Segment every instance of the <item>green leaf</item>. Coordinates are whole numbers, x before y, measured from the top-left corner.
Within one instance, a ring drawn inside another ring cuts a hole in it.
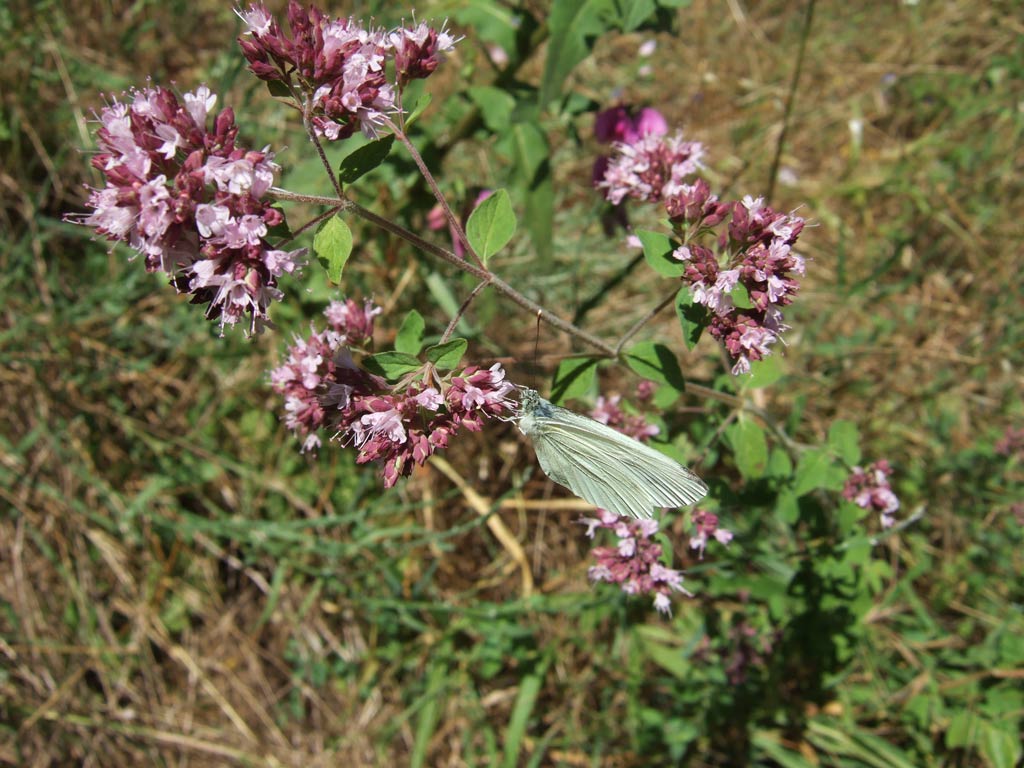
[[[424,92],[415,104],[411,112],[405,122],[406,131],[419,119],[432,102],[432,95],[428,92]]]
[[[507,244],[516,231],[516,220],[508,194],[505,190],[501,188],[478,205],[471,214],[466,225],[466,235],[473,249],[485,264],[490,258]]]
[[[949,749],[962,749],[968,747],[974,740],[978,719],[974,713],[967,711],[960,711],[952,717],[945,731],[945,746]]]
[[[624,4],[625,8],[621,16],[620,20],[622,31],[627,32],[631,32],[637,29],[656,13],[656,6],[653,0],[630,0],[630,2]]]
[[[828,445],[843,461],[850,465],[857,465],[861,458],[861,450],[859,444],[859,431],[853,422],[845,420],[837,420],[830,425],[828,436]]]
[[[519,122],[512,125],[509,131],[500,139],[499,146],[510,156],[513,170],[512,179],[515,188],[525,201],[524,210],[524,226],[529,234],[533,247],[542,263],[550,262],[553,255],[554,192],[550,167],[550,150],[546,136],[536,122]]]
[[[786,489],[779,493],[776,503],[775,510],[777,516],[782,523],[793,526],[798,521],[800,513],[799,504],[796,495]]]
[[[682,681],[688,681],[693,670],[693,664],[685,655],[681,648],[668,646],[641,637],[641,645],[646,656],[652,661],[673,676]]]
[[[994,768],[1013,768],[1017,765],[1022,753],[1022,747],[1019,735],[1012,732],[1012,725],[1002,727],[983,719],[980,729],[978,744],[981,753],[986,759],[988,764]]]
[[[344,184],[350,184],[380,165],[390,153],[396,138],[392,135],[371,142],[353,151],[342,160],[339,169],[339,179]]]
[[[747,288],[738,282],[731,291],[730,296],[735,307],[739,309],[753,309],[754,305],[751,300]]]
[[[407,374],[422,368],[423,363],[414,356],[396,351],[389,351],[376,354],[363,359],[363,367],[371,373],[381,376],[390,381],[395,381]]]
[[[608,0],[555,0],[547,19],[549,34],[546,58],[539,99],[542,108],[561,95],[564,80],[577,65],[588,56],[598,37],[608,30],[607,20],[614,5]]]
[[[266,82],[266,86],[271,96],[277,98],[292,99],[292,93],[289,89],[288,85],[282,80],[271,80]]]
[[[507,768],[514,768],[519,765],[523,740],[526,734],[530,716],[533,711],[542,686],[543,680],[548,664],[548,658],[541,665],[537,672],[525,675],[521,680],[519,688],[506,731],[502,767]]]
[[[504,132],[510,124],[513,112],[516,106],[516,99],[505,90],[491,86],[475,86],[467,89],[467,94],[480,111],[482,119],[487,128],[496,133]]]
[[[737,467],[744,478],[748,480],[758,478],[764,475],[768,461],[768,445],[763,429],[751,419],[744,419],[732,425],[727,431],[734,454]]]
[[[832,459],[824,449],[809,449],[800,456],[794,476],[794,485],[793,491],[797,498],[813,490],[827,487],[832,463]]]
[[[465,339],[457,338],[444,343],[428,347],[426,351],[427,360],[435,365],[439,370],[451,370],[458,366],[468,347],[468,343]]]
[[[761,360],[751,362],[751,370],[749,375],[741,379],[743,389],[755,389],[769,386],[779,380],[784,375],[784,367],[781,356],[773,354]]]
[[[783,479],[789,478],[793,471],[793,467],[792,462],[787,452],[783,448],[775,446],[771,451],[765,473],[768,476]]]
[[[396,337],[395,344],[395,350],[401,353],[417,356],[421,349],[425,327],[425,321],[419,312],[413,308],[405,317]]]
[[[677,246],[668,236],[662,233],[648,230],[638,230],[636,234],[642,245],[646,262],[659,274],[666,277],[679,277],[685,274],[687,264],[671,256]]]
[[[642,377],[662,384],[666,384],[681,392],[685,390],[685,380],[682,373],[675,355],[668,347],[663,344],[646,341],[634,345],[625,355],[625,360],[630,369]]]
[[[325,269],[329,281],[336,284],[340,283],[342,272],[352,251],[353,237],[348,225],[339,217],[333,216],[322,223],[318,228],[313,240],[313,250],[318,260]]]
[[[689,287],[684,285],[677,294],[675,302],[675,309],[681,325],[684,341],[688,349],[693,349],[697,343],[704,329],[709,323],[707,308],[694,302]]]
[[[555,374],[551,389],[551,401],[557,404],[562,404],[567,400],[585,394],[590,388],[594,380],[598,362],[598,358],[588,357],[579,357],[577,358],[568,358],[561,361]]]

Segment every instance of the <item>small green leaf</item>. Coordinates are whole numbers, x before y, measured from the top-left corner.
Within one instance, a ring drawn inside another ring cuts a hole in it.
[[[562,404],[567,400],[582,395],[589,390],[594,380],[598,362],[598,358],[588,357],[562,359],[555,374],[551,389],[551,401],[557,404]]]
[[[325,269],[329,281],[336,284],[340,283],[342,272],[352,251],[353,239],[351,231],[346,223],[336,215],[322,222],[313,238],[313,250],[318,260]]]
[[[464,339],[459,338],[427,348],[426,355],[428,361],[434,364],[438,369],[445,370],[453,369],[458,366],[468,347],[468,342]]]
[[[677,246],[668,236],[663,233],[645,230],[638,230],[636,234],[642,245],[646,262],[659,274],[666,277],[679,277],[685,274],[687,264],[671,256]]]
[[[763,429],[751,419],[744,419],[733,424],[727,431],[734,454],[737,467],[744,478],[748,480],[758,478],[764,475],[768,461],[768,445]]]
[[[432,102],[432,96],[429,92],[425,92],[417,101],[405,122],[406,131],[411,127],[413,123],[417,121]]]
[[[858,464],[861,458],[861,450],[859,444],[859,434],[856,425],[852,422],[844,420],[839,420],[830,425],[828,436],[828,443],[830,447],[843,461],[852,466]]]
[[[480,111],[481,117],[487,128],[496,133],[500,133],[507,129],[511,122],[512,114],[516,106],[516,99],[505,90],[491,86],[475,86],[467,89],[467,94]]]
[[[685,390],[685,380],[675,355],[666,345],[647,341],[636,344],[625,354],[625,360],[630,369],[642,377],[659,383],[666,384],[681,392]]]
[[[793,471],[793,464],[787,452],[783,448],[775,447],[771,450],[765,474],[770,477],[784,479],[789,478]]]
[[[339,179],[344,184],[350,184],[380,165],[386,159],[392,148],[395,141],[395,136],[391,135],[371,142],[353,151],[342,160],[339,170]]]
[[[769,386],[779,380],[784,375],[784,366],[781,357],[775,353],[763,359],[751,362],[751,370],[749,376],[741,377],[741,382],[744,389],[755,389]]]
[[[800,512],[799,505],[797,498],[791,491],[784,490],[779,493],[776,503],[776,514],[780,521],[788,525],[793,525],[798,521]]]
[[[1012,722],[1004,726],[984,720],[982,720],[980,730],[978,744],[981,753],[993,768],[1013,768],[1018,765],[1022,752],[1022,747],[1019,732],[1015,734]]]
[[[425,321],[419,312],[413,308],[406,316],[397,334],[394,347],[396,351],[411,355],[416,355],[421,351],[425,325]]]
[[[292,93],[289,89],[288,85],[282,80],[271,80],[266,82],[266,86],[272,97],[291,99],[292,97]]]
[[[489,259],[509,242],[516,229],[516,218],[507,192],[503,189],[497,191],[481,203],[471,214],[466,225],[466,235],[473,249],[485,264]]]
[[[753,309],[754,305],[751,300],[747,288],[738,282],[734,287],[730,294],[734,306],[739,309]]]
[[[704,329],[709,323],[707,308],[694,302],[689,286],[683,285],[677,294],[675,302],[676,313],[679,319],[685,343],[688,349],[693,349],[697,343]]]
[[[409,373],[418,370],[423,367],[423,363],[414,356],[396,351],[381,352],[363,359],[363,367],[371,373],[381,376],[390,381],[394,381]]]
[[[822,449],[810,449],[803,453],[799,458],[794,477],[794,484],[793,493],[798,497],[816,489],[827,488],[832,460],[828,453]]]

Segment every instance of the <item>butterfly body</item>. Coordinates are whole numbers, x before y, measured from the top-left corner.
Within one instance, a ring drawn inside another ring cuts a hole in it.
[[[695,503],[706,495],[707,487],[694,473],[658,451],[599,422],[553,404],[543,398],[534,390],[523,388],[521,394],[518,425],[521,432],[532,440],[540,466],[549,478],[596,506],[620,515],[649,519],[655,508],[676,507]]]

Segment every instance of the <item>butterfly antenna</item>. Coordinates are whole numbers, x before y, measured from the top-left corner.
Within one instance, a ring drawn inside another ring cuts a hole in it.
[[[539,340],[541,320],[541,312],[538,310],[536,318],[534,357],[533,364],[534,362],[534,388],[539,390]]]

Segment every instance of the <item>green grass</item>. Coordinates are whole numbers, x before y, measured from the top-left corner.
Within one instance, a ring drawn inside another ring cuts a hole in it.
[[[853,537],[836,547],[829,525],[856,531],[859,521],[833,519],[824,493],[794,499],[793,520],[757,500],[783,486],[784,471],[743,483],[730,442],[713,428],[732,417],[726,406],[690,396],[679,402],[708,416],[691,435],[737,538],[727,551],[687,570],[695,596],[664,621],[643,602],[586,582],[588,543],[570,511],[541,503],[551,492],[512,425],[496,425],[456,442],[444,457],[523,548],[534,588],[525,595],[521,568],[459,486],[430,464],[390,493],[344,449],[305,458],[282,426],[266,374],[292,333],[304,333],[330,293],[320,274],[306,288],[292,280],[275,331],[251,341],[217,332],[159,278],[60,218],[83,204],[91,114],[105,93],[153,79],[186,89],[203,80],[230,94],[254,145],[289,145],[281,164],[302,166],[307,145],[248,77],[229,42],[237,31],[227,6],[144,3],[1,10],[2,46],[0,337],[0,666],[0,763],[16,765],[583,765],[1013,766],[1024,716],[1022,587],[1021,463],[996,454],[993,446],[1008,426],[1023,426],[1021,248],[1024,45],[1014,31],[1015,3],[952,2],[816,8],[774,206],[809,218],[800,248],[809,258],[808,278],[793,311],[783,380],[750,396],[803,444],[824,445],[835,419],[855,424],[866,462],[889,457],[905,514],[923,508],[922,520],[873,548]],[[711,3],[683,9],[678,37],[660,36],[653,77],[636,77],[628,67],[644,34],[606,38],[569,79],[579,97],[605,102],[616,85],[709,144],[713,171],[732,194],[765,190],[802,21],[802,8],[782,2],[742,9]],[[621,244],[603,236],[589,179],[593,154],[588,117],[545,117],[556,193],[553,254],[541,270],[525,235],[493,261],[501,274],[565,317],[623,269]],[[346,272],[346,289],[394,306],[392,324],[414,305],[439,333],[445,290],[462,297],[473,285],[379,233],[356,227],[358,245]],[[493,295],[484,295],[466,318],[475,355],[500,360],[528,384],[534,355],[535,320]],[[613,340],[664,292],[637,268],[604,293],[583,320],[588,330]],[[511,170],[475,128],[448,154],[428,156],[450,188],[486,186]],[[402,165],[361,189],[363,205],[416,222],[422,194]],[[461,74],[485,71],[466,49],[431,85],[438,134],[465,120],[466,106],[450,96]],[[721,366],[706,338],[695,353],[680,353],[688,378],[714,387]],[[544,327],[538,343],[542,376],[574,347]],[[671,310],[643,332],[683,350]],[[667,523],[665,542],[682,558],[687,534],[680,519]],[[627,392],[626,373],[602,370],[603,389]],[[286,181],[302,189],[309,173],[299,168]],[[541,70],[528,64],[519,75],[534,84]],[[453,12],[429,2],[422,16]]]

